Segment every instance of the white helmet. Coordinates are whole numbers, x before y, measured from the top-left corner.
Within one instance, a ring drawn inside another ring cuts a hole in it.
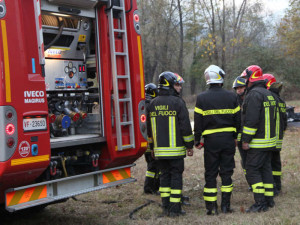
[[[209,84],[219,83],[223,83],[224,81],[225,72],[219,67],[215,65],[211,65],[205,70],[204,74],[207,86]]]

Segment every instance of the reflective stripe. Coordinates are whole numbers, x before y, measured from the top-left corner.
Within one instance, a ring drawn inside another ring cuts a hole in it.
[[[239,110],[240,112],[240,106],[239,106],[234,109],[221,109],[209,110],[203,111],[203,110],[196,107],[195,108],[195,112],[196,112],[203,115],[203,116],[212,115],[229,114],[234,114],[238,112]]]
[[[157,146],[157,139],[156,134],[157,136],[156,127],[156,117],[151,117],[151,124],[152,130],[152,134],[154,145],[155,146]]]
[[[250,148],[264,148],[275,147],[276,145],[276,137],[269,139],[260,139],[256,138],[252,139],[249,145]]]
[[[154,153],[156,157],[159,156],[181,156],[186,154],[186,148],[183,146],[179,147],[160,147],[154,148]]]
[[[244,175],[246,175],[246,169],[244,169]]]
[[[171,194],[181,194],[182,192],[182,190],[178,189],[171,189]]]
[[[263,194],[265,193],[265,189],[253,189],[253,191],[254,193]]]
[[[194,141],[194,136],[192,135],[188,135],[190,136],[183,136],[183,138],[185,142],[189,142]]]
[[[170,192],[171,190],[171,188],[169,187],[160,187],[159,190],[159,192]]]
[[[204,188],[204,192],[207,193],[217,193],[217,188]]]
[[[205,130],[202,134],[202,135],[206,135],[215,133],[224,132],[236,132],[236,128],[232,127],[229,127],[225,128],[221,128],[213,129]]]
[[[263,182],[261,182],[259,183],[253,184],[252,187],[254,193],[261,193],[261,194],[265,193],[264,185]],[[259,187],[261,188],[258,188]]]
[[[249,147],[252,148],[269,148],[277,146],[276,145],[276,143],[272,143],[260,144],[251,144],[250,142]]]
[[[181,198],[176,198],[170,197],[170,202],[175,203],[180,203],[181,202]]]
[[[169,146],[171,147],[175,147],[176,145],[176,127],[175,118],[174,116],[170,116],[169,119]]]
[[[163,198],[164,197],[170,197],[170,193],[166,193],[163,192],[159,195]]]
[[[238,133],[237,138],[238,141],[241,141],[241,133]]]
[[[203,114],[203,110],[202,110],[199,108],[195,107],[195,112],[199,114]]]
[[[155,173],[150,171],[146,171],[146,177],[155,178]]]
[[[243,129],[243,133],[251,135],[255,135],[257,130],[256,128],[252,128],[244,126]]]
[[[274,192],[267,191],[263,193],[265,194],[263,195],[268,196],[274,196]]]
[[[232,184],[228,186],[221,186],[221,192],[232,192],[233,188],[233,184]]]
[[[272,184],[268,184],[264,183],[264,188],[273,188],[275,186]]]
[[[265,139],[270,139],[270,118],[269,107],[265,107]]]
[[[275,176],[281,176],[282,174],[282,172],[280,171],[272,171],[272,175]]]
[[[258,187],[263,187],[263,182],[261,182],[251,185],[253,190],[257,188]]]
[[[206,196],[203,196],[205,201],[209,201],[214,202],[212,201],[217,201],[217,196],[210,197]]]

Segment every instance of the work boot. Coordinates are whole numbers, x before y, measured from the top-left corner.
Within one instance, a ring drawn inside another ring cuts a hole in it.
[[[265,197],[267,204],[267,206],[271,208],[272,208],[276,205],[275,204],[274,200],[272,196],[267,196]]]
[[[174,217],[181,216],[185,215],[186,213],[183,209],[182,211],[181,204],[179,203],[170,203],[169,214],[168,216],[170,217]]]
[[[211,201],[205,201],[206,207],[206,211],[207,209],[206,214],[209,215],[218,215],[218,208],[217,201],[209,202]]]
[[[221,210],[224,213],[232,213],[233,211],[230,207],[230,202],[231,192],[223,192],[222,195]]]
[[[250,207],[251,208],[246,209],[246,213],[255,212],[264,212],[268,211],[268,207],[266,202],[264,201],[261,201],[257,202]]]
[[[162,206],[163,211],[162,212],[158,217],[161,218],[159,217],[164,217],[169,216],[169,206]]]

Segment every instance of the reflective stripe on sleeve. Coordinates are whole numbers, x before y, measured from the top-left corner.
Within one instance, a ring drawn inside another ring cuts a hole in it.
[[[256,128],[252,128],[244,126],[243,129],[243,133],[251,135],[255,135],[257,130]]]
[[[194,141],[194,135],[190,135],[188,136],[183,136],[183,138],[185,142],[189,142]]]

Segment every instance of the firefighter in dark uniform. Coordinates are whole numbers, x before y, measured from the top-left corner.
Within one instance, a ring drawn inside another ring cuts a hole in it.
[[[287,127],[287,121],[286,106],[285,102],[280,96],[280,92],[282,88],[282,83],[276,82],[276,78],[271,74],[264,74],[263,77],[266,83],[267,89],[270,90],[277,101],[276,130],[276,135],[277,139],[276,144],[276,151],[272,151],[272,157],[271,161],[272,171],[274,182],[274,196],[278,195],[280,193],[281,189],[281,174],[282,176],[281,167],[281,160],[280,153],[282,146],[282,144],[284,133]]]
[[[240,109],[235,93],[222,89],[225,73],[219,66],[211,65],[204,72],[206,83],[210,86],[208,90],[198,95],[197,98],[194,116],[195,122],[194,126],[195,138],[195,146],[199,149],[201,148],[200,141],[202,135],[204,138],[204,155],[205,177],[206,184],[205,185],[203,194],[206,205],[207,215],[218,214],[217,203],[217,184],[216,179],[219,173],[222,180],[222,188],[221,186],[222,197],[221,208],[222,212],[227,213],[232,212],[230,205],[230,200],[233,188],[232,177],[235,166],[234,159],[237,135],[237,132],[240,127]]]
[[[235,91],[237,95],[237,100],[240,107],[242,107],[242,104],[244,99],[246,88],[246,80],[243,78],[239,76],[238,76],[233,83],[233,88]],[[240,131],[239,129],[237,139],[238,143],[238,148],[240,153],[241,159],[241,164],[244,171],[245,176],[246,174],[245,166],[246,158],[246,151],[242,149],[242,145],[241,138],[242,129],[240,127]]]
[[[159,173],[158,162],[153,158],[151,154],[150,145],[153,145],[153,141],[152,138],[148,138],[148,147],[144,155],[145,155],[145,159],[147,163],[147,168],[144,186],[144,193],[149,194],[155,194],[158,192],[159,188]],[[158,94],[158,90],[156,85],[152,83],[148,83],[150,84],[145,85],[145,89],[146,99],[145,97],[146,109],[146,111],[152,99],[154,99]]]
[[[158,160],[159,166],[161,172],[160,177],[160,186],[159,190],[161,194],[163,210],[164,215],[177,216],[185,214],[185,213],[181,208],[182,184],[183,186],[182,176],[184,169],[184,159],[187,151],[189,156],[193,156],[193,150],[194,136],[193,136],[188,112],[184,100],[179,96],[184,81],[179,75],[171,72],[164,72],[159,75],[159,96],[152,100],[148,108],[148,129],[148,136],[153,137],[153,143],[154,157]]]
[[[251,207],[246,210],[246,212],[258,212],[267,211],[269,207],[273,207],[275,204],[273,198],[273,180],[271,164],[272,151],[276,148],[276,135],[275,130],[276,120],[275,115],[276,105],[276,101],[271,92],[266,89],[265,82],[263,78],[262,70],[259,66],[253,65],[247,68],[241,75],[247,80],[247,93],[243,105],[242,115],[243,120],[242,123],[243,127],[242,138],[242,145],[244,150],[247,150],[246,167],[246,174],[247,180],[252,187],[254,195],[255,202]]]

